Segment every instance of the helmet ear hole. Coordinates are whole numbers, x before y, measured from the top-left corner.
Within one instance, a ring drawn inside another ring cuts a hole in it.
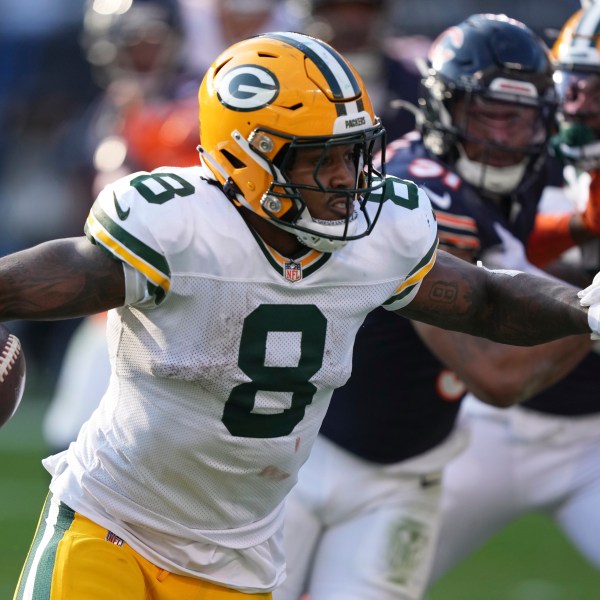
[[[230,162],[234,169],[238,169],[245,168],[246,164],[237,157],[227,150],[225,149],[219,150],[223,156]]]
[[[272,161],[275,166],[279,169],[285,172],[293,166],[296,152],[293,148],[290,151],[290,144],[286,142],[279,150],[276,154]]]

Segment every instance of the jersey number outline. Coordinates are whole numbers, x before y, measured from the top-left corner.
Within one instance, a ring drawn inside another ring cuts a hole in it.
[[[176,196],[183,197],[188,196],[194,193],[195,189],[193,185],[178,175],[177,174],[164,172],[165,173],[151,173],[138,176],[131,180],[130,183],[140,194],[146,201],[155,204],[162,204],[172,199]],[[145,183],[149,180],[154,181],[161,185],[164,190],[160,192],[156,192]],[[176,187],[173,182],[180,186]]]
[[[417,208],[419,204],[419,194],[417,185],[413,182],[397,178],[389,178],[386,183],[386,187],[385,192],[388,198],[395,204],[403,207],[409,210],[413,210]]]
[[[325,347],[327,320],[321,311],[314,305],[287,305],[263,304],[250,313],[244,321],[240,343],[238,367],[252,380],[233,387],[224,407],[222,422],[234,437],[271,438],[287,436],[304,417],[306,406],[311,403],[317,388],[309,380],[322,367]],[[300,355],[297,366],[289,367],[266,366],[267,335],[271,332],[301,332]],[[252,412],[255,406],[257,391],[291,393],[291,406],[276,414],[263,414]]]
[[[419,188],[414,182],[396,177],[386,177],[385,186],[381,195],[370,194],[369,200],[377,202],[384,202],[388,200],[399,206],[403,207],[409,210],[415,210],[419,205]]]

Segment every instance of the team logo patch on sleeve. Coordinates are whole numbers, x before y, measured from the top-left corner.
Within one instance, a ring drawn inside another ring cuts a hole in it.
[[[126,220],[129,216],[131,208],[130,210],[129,206],[125,211],[122,207],[119,203],[119,202],[115,193],[113,192],[114,205],[118,218],[122,221]]]

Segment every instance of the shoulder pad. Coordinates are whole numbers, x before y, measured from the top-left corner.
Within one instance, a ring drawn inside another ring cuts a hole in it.
[[[86,222],[85,233],[94,243],[98,243],[117,259],[131,266],[146,278],[157,300],[169,292],[171,272],[168,257],[178,252],[190,242],[193,236],[193,221],[189,216],[188,203],[173,200],[196,194],[196,187],[185,176],[187,169],[160,169],[151,173],[138,172],[120,179],[104,188],[93,205]]]

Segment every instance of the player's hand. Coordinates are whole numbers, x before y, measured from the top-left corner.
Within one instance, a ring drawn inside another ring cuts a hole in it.
[[[582,215],[583,224],[588,231],[594,235],[600,236],[600,171],[598,169],[590,173],[591,177],[591,180],[589,188],[588,201],[585,209]]]
[[[600,340],[600,272],[594,278],[592,284],[578,293],[581,306],[588,307],[588,323],[592,332],[591,337],[592,340]]]
[[[527,258],[524,244],[499,223],[494,223],[494,228],[502,243],[495,245],[485,251],[483,258],[483,262],[486,267],[493,269],[505,269],[536,274],[540,276],[549,277],[548,273],[531,264]]]

